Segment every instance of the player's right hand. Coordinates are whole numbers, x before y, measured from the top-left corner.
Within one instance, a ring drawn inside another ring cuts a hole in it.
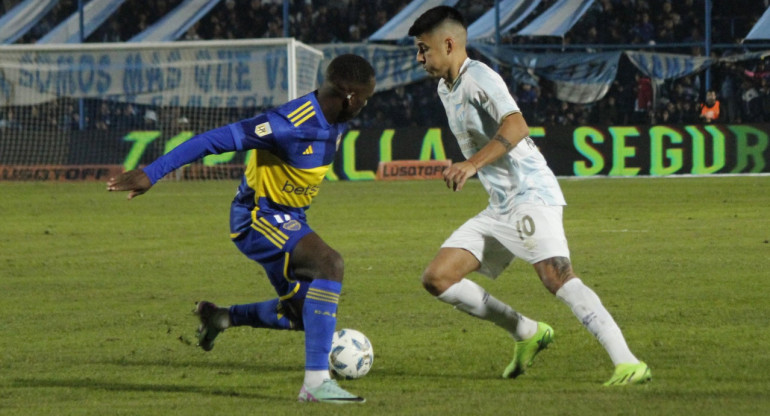
[[[455,163],[445,169],[442,173],[447,187],[456,192],[461,190],[468,179],[477,173],[477,170],[474,164],[466,160],[461,162]]]
[[[130,191],[128,197],[129,200],[144,193],[152,187],[151,179],[140,169],[135,169],[120,174],[115,177],[111,178],[107,181],[107,190],[111,192],[114,191]]]

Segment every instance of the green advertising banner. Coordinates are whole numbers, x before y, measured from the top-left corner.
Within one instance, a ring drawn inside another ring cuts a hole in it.
[[[642,126],[580,126],[530,127],[530,134],[557,176],[653,176],[770,173],[770,124],[750,125],[664,125]],[[53,136],[37,134],[31,131],[5,135],[0,131],[0,180],[104,180],[106,170],[133,169],[147,164],[196,134],[190,130],[167,135],[160,131],[136,131],[121,133],[106,131],[74,131]],[[379,163],[402,160],[464,160],[457,144],[449,129],[413,127],[400,129],[365,129],[348,131],[341,142],[333,167],[326,177],[330,180],[374,180]],[[240,152],[208,156],[174,176],[180,179],[239,179],[250,152]]]
[[[660,176],[688,174],[697,175],[755,173],[770,172],[770,125],[688,125],[684,126],[656,125],[654,126],[564,127],[547,129],[543,138],[537,142],[554,172],[562,176],[637,176],[641,175]]]
[[[759,173],[770,172],[770,125],[709,125],[601,126],[583,126],[531,127],[529,133],[544,155],[554,173],[559,176],[651,176]],[[447,158],[456,161],[464,159],[450,131],[443,129],[412,128],[392,130],[366,130],[348,134],[344,141],[334,169],[339,178],[356,180],[373,178],[379,162],[404,159],[426,160]]]

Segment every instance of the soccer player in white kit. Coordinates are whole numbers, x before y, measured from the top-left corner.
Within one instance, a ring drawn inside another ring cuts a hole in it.
[[[623,385],[644,383],[652,378],[649,367],[635,357],[628,347],[620,329],[593,290],[586,286],[572,271],[562,219],[563,207],[566,203],[558,183],[542,155],[529,137],[529,127],[501,77],[484,63],[468,58],[466,50],[467,26],[462,15],[452,7],[440,6],[427,11],[416,20],[409,31],[418,48],[417,59],[432,78],[439,78],[438,93],[445,108],[449,124],[466,160],[451,165],[443,173],[446,185],[459,192],[469,178],[476,174],[489,195],[489,205],[486,209],[466,222],[447,239],[422,275],[422,283],[426,290],[439,299],[475,317],[490,321],[508,331],[515,340],[513,359],[503,373],[504,378],[516,378],[527,370],[537,353],[552,342],[554,331],[549,325],[526,317],[491,295],[479,285],[464,277],[475,271],[494,279],[517,257],[532,264],[546,288],[569,306],[578,319],[598,340],[608,353],[615,367],[613,375],[604,385]]]

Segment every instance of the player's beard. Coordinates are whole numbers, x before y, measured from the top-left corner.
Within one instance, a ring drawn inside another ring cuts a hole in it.
[[[357,116],[361,111],[361,109],[355,112],[351,111],[349,106],[345,105],[340,112],[339,117],[338,115],[338,120],[342,122],[346,122],[351,120]]]

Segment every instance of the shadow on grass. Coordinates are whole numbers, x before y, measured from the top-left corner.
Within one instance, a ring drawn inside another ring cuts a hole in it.
[[[300,378],[304,369],[304,363],[300,362],[295,365],[280,365],[273,363],[255,363],[251,362],[247,363],[240,361],[230,361],[212,360],[208,361],[188,360],[153,360],[141,359],[122,358],[113,360],[106,360],[88,361],[93,364],[106,365],[112,365],[122,367],[158,367],[188,369],[200,368],[205,369],[213,369],[223,371],[241,371],[254,372],[255,374],[273,372],[283,372],[296,373]]]
[[[65,388],[77,388],[123,392],[154,392],[177,393],[189,393],[228,397],[234,397],[250,399],[277,400],[285,400],[285,397],[279,396],[270,396],[251,393],[246,393],[231,389],[210,388],[206,387],[174,385],[129,383],[124,383],[87,378],[53,379],[49,378],[45,379],[39,378],[18,378],[13,380],[12,386],[17,387],[40,388],[60,387]]]

